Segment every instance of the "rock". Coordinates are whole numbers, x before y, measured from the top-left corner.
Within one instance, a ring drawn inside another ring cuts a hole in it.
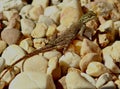
[[[109,89],[107,88],[112,89],[116,89],[116,86],[114,82],[113,81],[109,81],[108,83],[101,87],[101,89]]]
[[[87,68],[86,73],[92,76],[97,77],[101,75],[102,74],[109,72],[108,70],[102,63],[98,62],[93,62],[89,63],[89,64]]]
[[[31,46],[33,46],[33,43],[31,38],[25,38],[27,39],[22,40],[19,45],[20,47],[24,49],[27,53],[30,53],[34,51],[35,49]]]
[[[61,56],[59,60],[59,65],[60,63],[61,69],[63,74],[66,74],[68,68],[70,67],[79,68],[79,63],[81,59],[80,56],[73,52],[67,52],[62,56]]]
[[[46,31],[46,36],[49,37],[54,35],[56,31],[56,27],[58,27],[54,24],[53,24],[49,26],[47,32]]]
[[[56,50],[50,50],[52,51],[48,51],[43,54],[43,56],[49,60],[50,59],[54,57],[56,57],[60,58],[62,54],[58,51]]]
[[[21,20],[21,33],[22,31],[23,35],[28,36],[30,36],[30,35],[33,30],[35,26],[34,22],[33,21],[29,19],[24,18],[22,19]]]
[[[37,23],[35,28],[34,29],[31,33],[31,36],[34,38],[38,38],[45,37],[46,32],[47,28],[46,24],[42,23]]]
[[[47,71],[47,67],[48,63],[47,60],[43,57],[39,55],[36,55],[28,59],[24,62],[23,69],[25,72],[41,72],[46,73]]]
[[[48,5],[49,4],[49,0],[38,0],[40,1],[37,0],[33,0],[32,3],[33,6],[39,6],[40,5],[44,8],[46,8]]]
[[[66,77],[66,81],[67,89],[89,89],[87,88],[92,89],[96,89],[95,86],[94,86],[85,79],[79,74],[80,73],[75,71],[71,71],[67,73]]]
[[[60,2],[60,0],[51,0],[51,3],[54,5],[58,5]]]
[[[53,24],[55,24],[54,20],[53,19],[49,17],[44,15],[40,15],[39,18],[38,23],[43,23],[47,25],[47,27]]]
[[[99,54],[95,53],[89,53],[84,56],[83,57],[80,62],[79,64],[81,71],[85,71],[86,70],[88,65],[89,65],[90,62],[95,61],[101,62],[102,60],[102,58]]]
[[[86,55],[88,53],[97,53],[101,55],[101,50],[99,46],[95,43],[94,43],[91,41],[87,39],[83,39],[81,50],[81,52],[80,52],[82,56]]]
[[[67,89],[66,83],[65,78],[66,80],[66,76],[64,76],[58,80],[60,84],[63,89]]]
[[[48,41],[47,40],[46,38],[35,38],[34,40],[33,38],[33,43],[35,48],[38,49],[44,47]]]
[[[0,89],[3,89],[5,86],[5,81],[0,81]]]
[[[103,58],[104,56],[104,62],[106,67],[112,71],[112,73],[120,73],[120,69],[114,62],[111,56],[109,55],[105,55],[104,53]]]
[[[0,74],[2,72],[5,66],[5,58],[4,60],[1,56],[0,59]]]
[[[4,41],[9,45],[13,44],[17,44],[21,37],[21,32],[17,29],[12,28],[10,29],[4,29],[1,33],[1,37],[3,41]],[[6,37],[6,35],[7,35],[7,36]]]
[[[112,80],[112,76],[108,73],[104,73],[106,74],[102,74],[98,79],[96,83],[96,87],[99,89],[100,88],[106,83],[107,83],[107,82]]]
[[[60,16],[60,9],[56,6],[50,6],[46,8],[45,9],[44,14],[45,16],[49,16],[51,18],[55,21],[55,23],[59,24]]]
[[[81,6],[79,2],[79,0],[73,0],[71,1],[67,4],[66,5],[62,10],[60,16],[60,23],[67,27],[68,27],[73,23],[79,21],[80,18],[83,13],[82,14]]]
[[[33,6],[29,4],[26,5],[21,9],[19,15],[20,13],[20,15],[23,19],[30,18],[29,13],[29,12]]]
[[[0,40],[0,54],[4,51],[7,46],[7,43],[4,41]]]
[[[119,79],[115,81],[116,86],[117,84],[118,89],[120,88],[120,80]]]
[[[17,60],[25,55],[25,51],[24,53],[23,49],[16,45],[11,45],[7,47],[3,52],[1,57],[4,58],[7,65],[11,65],[13,62],[17,61]]]
[[[44,73],[32,72],[23,72],[19,74],[12,80],[12,82],[10,84],[8,89],[55,89],[55,86],[53,80],[51,76]]]
[[[30,9],[29,14],[30,18],[33,20],[37,21],[39,18],[39,16],[43,14],[43,10],[42,6],[34,6]]]
[[[59,65],[59,62],[57,61],[59,61],[57,57],[54,57],[50,59],[48,63],[48,65],[47,74],[48,74],[52,75],[53,79],[54,80],[58,80],[61,76],[61,69]]]

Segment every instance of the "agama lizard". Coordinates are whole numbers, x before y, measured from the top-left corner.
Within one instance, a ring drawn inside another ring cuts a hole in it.
[[[62,34],[56,38],[53,39],[49,41],[47,45],[44,47],[36,50],[26,55],[19,59],[7,68],[5,72],[4,72],[0,78],[0,79],[4,76],[6,72],[12,68],[12,67],[18,63],[23,60],[25,60],[33,56],[42,52],[45,52],[49,50],[57,48],[55,49],[59,49],[68,47],[72,40],[73,41],[76,37],[77,35],[80,31],[81,37],[86,27],[85,23],[95,18],[96,18],[96,14],[91,11],[89,11],[89,12],[82,16],[81,17],[79,21],[80,22],[74,23]]]

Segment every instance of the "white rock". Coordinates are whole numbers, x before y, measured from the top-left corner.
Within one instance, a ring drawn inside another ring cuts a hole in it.
[[[92,77],[89,75],[85,73],[81,73],[82,78],[83,77],[93,85],[96,86],[96,80]]]
[[[40,5],[44,8],[46,8],[48,5],[49,4],[49,0],[38,0],[40,1],[37,0],[33,0],[32,3],[33,6],[39,6]]]
[[[0,54],[4,51],[7,46],[7,43],[5,41],[1,40],[0,41]]]
[[[111,80],[112,80],[112,76],[108,73],[104,73],[106,74],[102,74],[98,79],[96,83],[96,87],[99,88],[100,88],[106,83]]]
[[[34,22],[32,20],[23,18],[22,20],[21,18],[21,29],[22,31],[20,32],[24,33],[22,34],[26,36],[30,36],[30,35],[33,30],[35,26]]]
[[[44,23],[37,23],[35,28],[34,29],[31,33],[31,36],[34,38],[38,38],[45,37],[47,28],[47,25]]]
[[[31,17],[29,15],[30,8],[31,9],[33,6],[29,4],[27,5],[26,5],[21,9],[19,14],[21,15],[23,19]]]
[[[102,74],[109,72],[108,70],[102,63],[98,62],[93,62],[89,63],[89,64],[87,68],[86,73],[92,76],[97,77],[101,75]]]
[[[25,3],[21,0],[3,0],[1,1],[0,2],[0,12],[14,8],[15,9],[19,10],[23,7]]]
[[[25,55],[25,52],[22,50],[23,49],[16,45],[11,45],[9,46],[4,50],[2,54],[2,58],[4,58],[7,65],[11,65],[13,62],[17,61],[17,60]]]
[[[59,62],[60,65],[63,72],[64,73],[66,73],[68,68],[71,67],[79,68],[79,63],[81,59],[81,57],[75,53],[73,52],[67,52],[62,56],[60,57]]]
[[[8,89],[56,89],[52,78],[51,76],[44,73],[30,72],[23,72],[19,74],[12,80],[12,82],[10,84]]]
[[[72,72],[68,72],[68,74],[66,76],[66,81],[67,89],[89,89],[87,88],[92,89],[96,89],[95,86],[94,86],[81,76],[78,72],[74,71],[70,71]]]
[[[109,82],[100,88],[101,89],[109,89],[107,88],[112,89],[116,89],[116,86],[114,82],[113,81],[109,81]]]
[[[39,55],[36,55],[30,58],[25,61],[23,67],[23,71],[28,72],[41,72],[46,73],[47,71],[47,67],[48,63],[46,59],[43,57]]]
[[[43,56],[49,60],[50,59],[54,57],[56,57],[60,58],[61,57],[61,53],[59,51],[55,50],[50,50],[52,51],[48,51],[43,54]]]
[[[60,11],[58,7],[56,6],[50,6],[46,8],[45,9],[44,14],[45,16],[49,16],[51,18],[57,23],[59,23],[60,13]]]
[[[1,56],[0,59],[0,74],[2,72],[5,66],[5,58],[4,60]]]
[[[60,2],[60,0],[51,0],[51,3],[54,5],[58,5]]]

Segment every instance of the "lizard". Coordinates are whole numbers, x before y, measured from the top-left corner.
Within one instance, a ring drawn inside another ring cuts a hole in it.
[[[97,17],[95,13],[92,11],[88,11],[86,14],[82,15],[79,21],[79,22],[74,23],[64,32],[56,38],[50,40],[46,45],[46,46],[36,50],[24,56],[16,61],[8,67],[7,66],[6,71],[3,71],[5,72],[1,75],[0,80],[5,74],[5,73],[11,69],[12,69],[12,67],[16,65],[18,63],[23,60],[25,60],[31,57],[40,53],[48,51],[54,49],[58,49],[67,48],[72,41],[76,38],[78,33],[80,32],[81,37],[86,27],[85,23]]]

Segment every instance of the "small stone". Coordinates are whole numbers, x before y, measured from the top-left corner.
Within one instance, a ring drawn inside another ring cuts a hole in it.
[[[50,59],[48,63],[48,65],[47,74],[48,74],[52,75],[54,80],[58,80],[61,76],[61,69],[59,65],[58,58],[56,57],[54,57]]]
[[[48,51],[43,54],[43,56],[49,60],[50,59],[54,57],[56,57],[60,58],[62,54],[58,51],[56,50],[50,50],[52,51]]]
[[[100,88],[106,83],[107,83],[107,82],[112,80],[112,76],[108,73],[104,73],[106,74],[102,74],[98,79],[96,83],[96,87],[99,89]]]
[[[9,86],[9,89],[56,89],[55,86],[54,82],[53,81],[52,76],[48,75],[44,73],[32,72],[23,72],[19,74],[18,74],[11,82]]]
[[[10,44],[15,44],[19,41],[21,37],[21,32],[17,29],[12,28],[8,29],[5,29],[1,32],[1,36],[2,40],[6,42],[7,44],[12,45]]]
[[[115,81],[116,86],[117,84],[118,89],[120,88],[120,80],[119,79]]]
[[[6,81],[0,81],[0,89],[4,89],[6,83],[4,82]]]
[[[66,73],[68,68],[70,67],[79,68],[79,63],[81,59],[81,57],[75,53],[73,52],[67,52],[62,56],[60,57],[59,62],[60,65],[63,73]]]
[[[81,50],[81,52],[80,52],[82,56],[86,55],[88,53],[97,53],[101,55],[101,50],[99,46],[95,43],[87,39],[83,39]]]
[[[37,39],[33,39],[33,43],[35,48],[38,49],[44,47],[47,42],[48,42],[46,38],[37,38],[39,39],[35,38]]]
[[[92,76],[97,77],[101,75],[102,74],[109,72],[108,70],[102,63],[98,62],[93,62],[89,63],[89,64],[87,68],[86,73]]]
[[[5,58],[4,60],[1,56],[0,59],[0,74],[2,72],[5,66]]]
[[[46,36],[51,37],[49,36],[53,36],[56,31],[56,25],[54,23],[52,26],[51,24],[48,28],[47,33],[46,31]]]
[[[89,53],[84,56],[83,57],[80,62],[79,64],[81,71],[86,71],[87,67],[88,66],[90,62],[95,61],[101,62],[102,60],[102,58],[99,54],[95,53]]]
[[[45,9],[44,14],[45,16],[49,16],[51,18],[58,24],[59,24],[60,16],[60,9],[56,6],[50,6],[46,8]]]
[[[58,80],[63,89],[67,89],[66,83],[65,78],[66,80],[66,76],[64,76]]]
[[[33,6],[39,6],[40,5],[44,8],[46,8],[49,4],[49,0],[38,0],[40,1],[36,0],[33,0],[32,3]]]
[[[35,26],[34,22],[32,20],[23,18],[22,20],[21,18],[21,33],[22,31],[23,35],[27,36],[31,36],[30,35],[33,30]]]
[[[67,73],[66,77],[66,81],[67,89],[89,89],[87,88],[92,89],[96,89],[95,86],[94,86],[80,75],[79,72],[75,71],[71,71]]]
[[[37,21],[38,20],[40,15],[43,14],[43,10],[42,6],[34,6],[30,9],[29,14],[30,18],[33,20]]]
[[[46,59],[43,57],[39,55],[36,55],[28,59],[24,62],[23,69],[25,72],[40,72],[47,73],[47,67],[48,63]]]
[[[85,73],[81,73],[81,76],[85,78],[87,80],[93,85],[96,86],[96,80],[92,77],[89,75]]]
[[[107,88],[112,89],[116,89],[116,86],[114,82],[113,81],[109,81],[109,82],[100,88],[101,89],[109,89]]]
[[[0,54],[4,51],[7,46],[7,43],[4,41],[0,40]]]
[[[34,38],[38,38],[45,37],[46,33],[47,27],[44,23],[37,23],[35,28],[34,29],[31,33],[31,36]]]
[[[11,45],[9,46],[4,50],[2,54],[2,58],[4,58],[7,65],[11,65],[13,62],[17,61],[17,60],[25,55],[25,53],[22,48],[21,48],[17,45]]]

